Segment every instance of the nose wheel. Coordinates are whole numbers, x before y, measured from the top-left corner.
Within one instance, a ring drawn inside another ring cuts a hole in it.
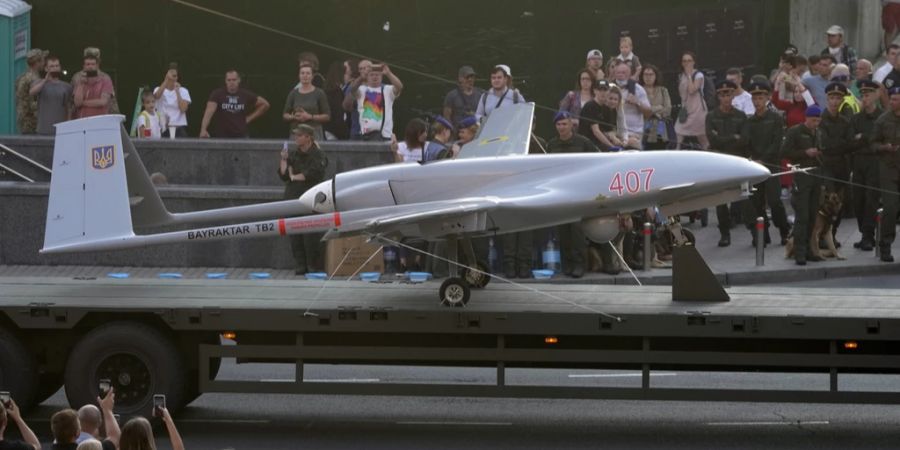
[[[441,286],[439,291],[439,295],[442,305],[452,307],[465,307],[469,300],[471,295],[471,290],[468,283],[464,279],[452,277],[444,281]]]

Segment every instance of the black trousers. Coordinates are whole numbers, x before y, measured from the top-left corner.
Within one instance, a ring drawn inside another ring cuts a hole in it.
[[[797,173],[794,177],[794,190],[791,201],[795,212],[795,219],[793,231],[795,259],[805,258],[810,248],[810,237],[819,205],[819,199],[822,183],[821,178],[804,173]],[[820,173],[820,169],[813,169],[813,175]],[[811,245],[818,245],[817,242]]]
[[[747,217],[745,218],[747,226],[751,231],[755,229],[756,217],[765,217],[765,222],[766,231],[767,233],[770,221],[766,213],[767,204],[771,211],[772,215],[771,220],[782,233],[786,234],[790,228],[787,219],[786,211],[781,200],[781,187],[780,182],[776,177],[771,177],[765,181],[754,186],[755,190],[751,196]]]
[[[296,264],[296,270],[307,272],[321,272],[324,268],[323,253],[323,248],[324,244],[321,240],[322,234],[303,234],[301,235],[294,235],[290,236],[291,247],[293,256]]]
[[[852,179],[855,184],[852,188],[852,205],[857,221],[858,228],[864,240],[874,242],[875,224],[875,216],[880,198],[880,192],[873,188],[878,188],[880,183],[879,162],[875,155],[859,154],[854,157]]]

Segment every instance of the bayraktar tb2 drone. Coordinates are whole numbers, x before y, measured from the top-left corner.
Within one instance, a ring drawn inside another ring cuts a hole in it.
[[[465,146],[456,159],[422,163],[390,164],[341,173],[307,191],[300,199],[185,213],[170,213],[163,204],[122,124],[123,115],[106,115],[65,122],[57,126],[43,253],[102,251],[171,243],[204,242],[225,239],[324,233],[324,240],[360,234],[397,241],[410,238],[447,242],[450,276],[440,288],[441,303],[461,306],[468,301],[471,287],[484,287],[490,279],[483,264],[475,259],[471,238],[579,222],[586,236],[596,243],[608,242],[619,233],[619,214],[654,206],[660,207],[662,214],[671,215],[737,200],[748,194],[750,186],[770,177],[769,169],[745,159],[711,152],[673,151],[528,155],[534,104],[510,105],[494,111],[476,139]],[[226,223],[263,219],[267,220],[136,236],[133,228],[194,223]]]

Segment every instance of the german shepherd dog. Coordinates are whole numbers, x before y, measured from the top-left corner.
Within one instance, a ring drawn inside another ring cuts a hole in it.
[[[815,258],[833,257],[842,260],[847,259],[839,254],[836,248],[832,231],[834,223],[841,213],[842,203],[840,194],[833,192],[823,192],[820,197],[820,201],[809,242],[810,254]],[[787,242],[785,250],[786,258],[794,258],[794,236],[792,235]],[[818,243],[824,241],[826,245],[826,250],[821,250]]]

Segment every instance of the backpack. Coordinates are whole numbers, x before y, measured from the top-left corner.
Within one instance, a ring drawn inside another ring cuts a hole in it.
[[[701,88],[701,94],[705,102],[708,111],[711,111],[717,108],[719,104],[714,82],[711,75],[704,73],[704,82]],[[692,77],[692,81],[696,76],[701,71],[695,71]]]

